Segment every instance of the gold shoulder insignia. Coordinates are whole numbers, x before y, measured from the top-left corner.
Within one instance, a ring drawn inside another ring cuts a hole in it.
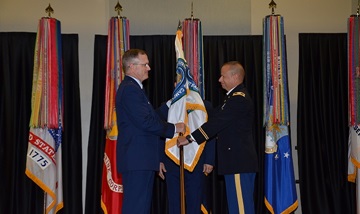
[[[236,92],[232,95],[234,96],[238,96],[239,95],[245,97],[245,93],[241,92]]]

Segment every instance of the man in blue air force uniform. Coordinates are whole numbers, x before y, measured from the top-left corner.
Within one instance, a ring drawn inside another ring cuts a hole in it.
[[[155,172],[158,171],[160,162],[159,157],[159,137],[172,138],[176,132],[185,132],[185,125],[182,123],[173,124],[162,121],[153,108],[144,92],[142,82],[148,78],[148,73],[150,70],[149,61],[145,51],[137,49],[130,49],[123,54],[123,69],[126,76],[119,86],[116,97],[116,105],[117,123],[119,132],[117,142],[117,171],[122,174],[124,197],[123,196],[122,214],[146,214],[150,213],[151,203]]]

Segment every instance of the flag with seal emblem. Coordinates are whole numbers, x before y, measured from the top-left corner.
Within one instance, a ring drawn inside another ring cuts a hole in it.
[[[293,212],[298,206],[297,196],[292,157],[292,151],[289,134],[289,110],[287,73],[286,50],[284,31],[284,22],[282,16],[273,14],[265,17],[263,24],[263,52],[264,92],[264,125],[266,126],[265,157],[264,201],[267,208],[272,214],[289,213]]]
[[[192,77],[186,61],[184,58],[184,54],[182,44],[182,34],[181,29],[178,29],[176,35],[175,44],[177,59],[177,66],[176,70],[177,76],[177,83],[172,98],[168,114],[168,122],[173,123],[184,122],[186,125],[186,131],[183,135],[187,135],[198,128],[207,121],[208,117],[203,101],[199,93],[199,91]],[[191,143],[191,144],[184,146],[184,167],[189,171],[193,171],[198,161],[206,143],[199,144],[195,143]],[[176,144],[178,134],[176,133],[172,139],[166,139],[165,150],[166,155],[179,165],[180,165],[180,151]]]

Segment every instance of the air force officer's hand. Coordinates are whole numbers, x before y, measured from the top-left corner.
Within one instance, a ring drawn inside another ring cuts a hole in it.
[[[185,133],[186,129],[186,127],[184,123],[180,122],[181,123],[177,123],[175,124],[176,132],[177,133]]]

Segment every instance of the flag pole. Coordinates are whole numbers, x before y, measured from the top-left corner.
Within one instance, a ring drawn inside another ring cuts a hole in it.
[[[264,202],[267,209],[272,213],[291,213],[297,209],[298,204],[293,164],[289,132],[290,128],[288,85],[287,67],[286,46],[284,27],[284,18],[279,14],[275,14],[276,3],[272,0],[269,5],[271,9],[271,15],[266,16],[263,20],[263,72],[264,80],[263,84],[264,112],[264,125],[266,128],[265,136],[264,177]],[[286,154],[285,157],[280,154]]]
[[[185,214],[185,191],[184,182],[185,184],[184,177],[184,150],[183,146],[180,146],[180,180],[180,206],[180,212],[181,214]],[[179,136],[181,136],[184,134],[180,133]]]
[[[47,195],[46,191],[42,191],[44,192],[44,202],[43,209],[43,213],[46,214],[46,206],[47,200],[46,202],[47,196]]]
[[[358,165],[353,163],[357,163],[360,157],[358,151],[359,144],[360,144],[358,132],[357,132],[360,121],[360,110],[358,106],[359,100],[360,95],[357,89],[359,82],[358,78],[359,76],[358,72],[360,51],[359,47],[359,43],[360,37],[358,31],[360,19],[359,17],[360,1],[358,0],[358,2],[356,14],[352,14],[348,19],[347,28],[347,38],[348,42],[347,46],[348,52],[348,108],[349,125],[348,155],[348,181],[355,183],[355,209],[356,213],[360,213],[360,180],[359,173],[360,171]]]
[[[185,214],[185,191],[184,182],[185,184],[184,177],[184,150],[183,146],[180,146],[179,149],[180,155],[179,153],[180,158],[179,156],[180,165],[179,163],[180,176],[179,180],[180,186],[180,214]],[[182,42],[181,43],[182,32],[181,35],[179,39],[181,44],[179,48],[181,49],[177,54],[177,58],[184,58],[183,54],[184,53],[180,54],[182,51]],[[180,20],[179,21],[177,29],[177,38],[178,36],[178,31],[180,31],[182,30],[182,26]],[[183,132],[182,134],[180,131],[179,136],[183,136]],[[176,44],[175,45],[176,47]],[[177,81],[178,83],[178,80]]]
[[[117,172],[116,151],[118,134],[119,130],[116,121],[116,103],[115,105],[116,92],[124,76],[122,66],[122,56],[130,47],[129,19],[119,13],[124,10],[118,0],[114,9],[117,13],[117,16],[111,17],[108,23],[108,34],[107,43],[106,64],[105,95],[104,110],[104,130],[106,131],[104,152],[102,169],[101,190],[101,208],[104,214],[121,213],[123,202],[123,189],[122,174]]]
[[[41,17],[38,23],[38,29],[35,44],[35,48],[32,91],[33,96],[31,102],[31,116],[29,124],[29,138],[25,174],[43,190],[43,214],[52,213],[63,208],[62,182],[61,151],[61,141],[62,135],[57,132],[61,128],[62,112],[62,105],[63,99],[62,95],[63,85],[62,76],[63,78],[62,61],[61,40],[61,34],[60,21],[50,16],[55,12],[50,3],[45,9],[47,16]],[[40,142],[47,145],[47,152],[36,145]],[[41,159],[37,159],[40,155]]]

